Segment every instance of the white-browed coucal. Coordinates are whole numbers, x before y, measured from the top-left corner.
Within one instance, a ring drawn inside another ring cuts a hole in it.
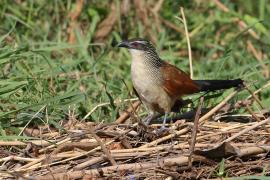
[[[153,45],[149,41],[138,38],[135,39],[125,40],[121,42],[116,46],[126,48],[130,51],[132,57],[131,70],[131,75],[134,88],[139,98],[146,107],[150,114],[145,118],[145,123],[148,124],[155,118],[159,116],[164,114],[163,127],[166,121],[166,117],[168,113],[170,113],[175,104],[184,95],[196,93],[204,91],[213,91],[222,89],[226,89],[234,87],[238,87],[243,85],[243,81],[241,79],[227,80],[193,80],[184,72],[175,66],[168,63],[162,60],[157,53]]]

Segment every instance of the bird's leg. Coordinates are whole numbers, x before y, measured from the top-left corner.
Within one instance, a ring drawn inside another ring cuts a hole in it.
[[[159,128],[156,132],[157,135],[160,135],[164,133],[164,132],[169,130],[170,129],[165,127],[165,126],[167,118],[168,113],[165,113],[162,125],[160,128],[160,130]]]
[[[165,113],[163,121],[162,126],[161,128],[165,129],[165,126],[167,117],[167,113]]]
[[[145,125],[149,125],[151,122],[153,120],[159,117],[160,116],[162,115],[158,114],[157,114],[153,112],[150,112],[147,117],[143,119],[143,123],[144,121]]]

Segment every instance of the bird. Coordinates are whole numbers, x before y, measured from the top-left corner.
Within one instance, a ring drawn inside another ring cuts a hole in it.
[[[181,100],[181,96],[202,92],[206,92],[243,86],[243,79],[221,80],[192,80],[189,75],[177,67],[161,59],[158,54],[153,44],[148,40],[141,38],[136,38],[128,40],[124,40],[115,45],[120,48],[127,48],[131,55],[131,77],[135,93],[144,105],[148,112],[148,116],[142,120],[146,125],[150,124],[152,120],[164,115],[164,117],[161,129],[164,129],[166,121],[168,115]]]

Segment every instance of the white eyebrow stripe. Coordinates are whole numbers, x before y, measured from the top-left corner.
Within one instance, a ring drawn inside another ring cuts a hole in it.
[[[139,41],[135,41],[135,42],[143,44],[146,44],[146,41],[137,40]]]

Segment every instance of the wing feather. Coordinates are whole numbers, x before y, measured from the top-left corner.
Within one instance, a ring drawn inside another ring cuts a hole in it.
[[[186,94],[190,94],[194,93],[199,92],[199,87],[185,72],[170,64],[166,62],[164,62],[164,64],[161,68],[162,73],[164,82],[163,87],[168,94],[173,97],[179,97]]]

